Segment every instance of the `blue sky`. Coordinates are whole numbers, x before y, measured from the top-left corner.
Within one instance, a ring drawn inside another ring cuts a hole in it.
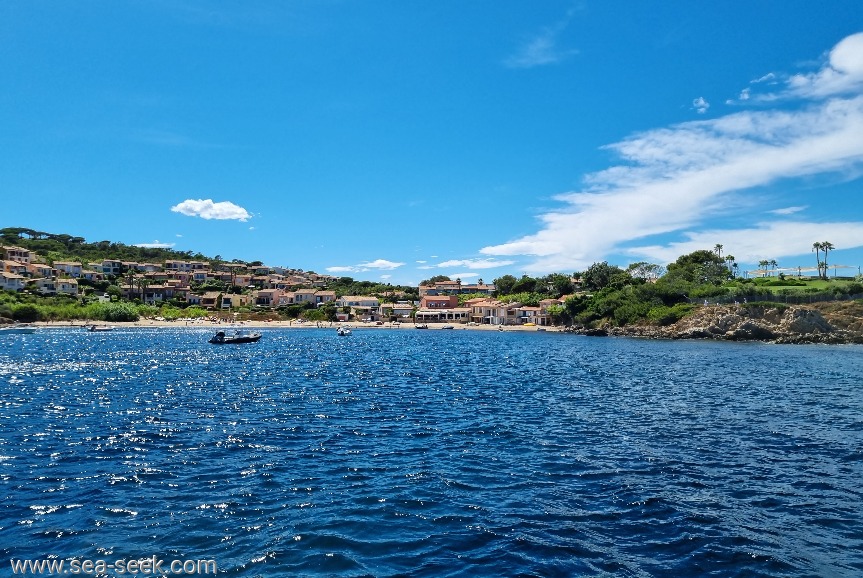
[[[133,244],[150,244],[363,279],[410,284],[438,274],[469,280],[584,270],[594,262],[667,264],[680,255],[719,244],[747,270],[766,258],[788,268],[815,266],[812,242],[831,241],[830,263],[850,266],[838,273],[856,273],[863,260],[863,7],[859,0],[692,3],[677,1],[510,2],[298,1],[218,2],[187,0],[56,2],[6,0],[0,4],[0,224]]]

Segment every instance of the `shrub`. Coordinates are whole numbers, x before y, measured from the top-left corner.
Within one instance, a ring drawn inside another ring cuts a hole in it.
[[[21,322],[33,322],[41,319],[42,315],[39,307],[33,304],[26,303],[28,304],[22,304],[12,307],[12,318]]]

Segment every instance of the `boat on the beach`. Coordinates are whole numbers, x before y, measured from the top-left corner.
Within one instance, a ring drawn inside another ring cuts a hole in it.
[[[208,342],[212,344],[227,344],[254,343],[261,339],[261,333],[253,333],[247,334],[237,331],[232,335],[227,335],[224,330],[218,330],[215,334]]]
[[[348,336],[352,334],[352,332],[350,328],[346,327],[339,327],[337,330],[337,335],[342,336]]]
[[[448,329],[454,329],[454,326],[450,324],[445,324],[447,325],[444,325],[440,328],[445,330]]]
[[[418,329],[428,329],[428,324],[424,324],[419,324],[415,325],[415,328]]]
[[[96,332],[113,331],[115,327],[106,325],[91,325],[87,327],[88,331],[92,332]]]
[[[36,327],[29,326],[25,324],[14,324],[12,325],[0,327],[0,334],[31,334],[37,331]]]

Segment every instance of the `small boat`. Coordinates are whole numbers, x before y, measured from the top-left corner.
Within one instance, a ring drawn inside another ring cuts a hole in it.
[[[428,329],[428,324],[419,324],[414,326],[417,329]]]
[[[352,332],[350,328],[346,327],[339,327],[337,330],[337,335],[342,336],[347,336],[351,335]]]
[[[445,324],[447,325],[444,325],[440,328],[445,330],[448,329],[454,329],[454,326],[450,324]]]
[[[110,331],[114,330],[114,326],[100,325],[92,325],[87,328],[88,331],[93,332],[99,332]]]
[[[235,332],[234,335],[226,335],[226,331],[220,330],[209,340],[209,343],[214,344],[226,344],[233,343],[237,344],[242,343],[253,343],[258,341],[261,337],[261,333],[256,333],[246,334],[239,331]]]
[[[0,334],[31,334],[36,332],[37,328],[33,327],[23,324],[12,324],[14,325],[0,327]]]

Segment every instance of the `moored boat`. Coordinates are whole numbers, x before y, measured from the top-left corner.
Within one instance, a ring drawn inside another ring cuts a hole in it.
[[[114,330],[114,326],[102,325],[91,325],[86,329],[91,332],[99,332],[110,331]]]
[[[36,332],[38,328],[23,324],[12,324],[12,325],[0,327],[0,334],[31,334]]]
[[[208,341],[212,344],[225,344],[232,343],[236,344],[245,343],[253,343],[258,341],[261,337],[261,333],[256,333],[246,334],[238,331],[233,335],[226,335],[226,331],[220,330]]]
[[[347,336],[351,335],[352,332],[350,328],[346,327],[339,327],[337,330],[337,335],[342,336]]]

